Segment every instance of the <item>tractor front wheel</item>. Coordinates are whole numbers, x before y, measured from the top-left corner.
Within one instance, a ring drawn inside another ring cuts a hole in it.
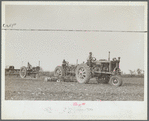
[[[119,76],[111,76],[110,79],[109,83],[114,86],[118,86],[117,87],[122,85],[122,78]]]

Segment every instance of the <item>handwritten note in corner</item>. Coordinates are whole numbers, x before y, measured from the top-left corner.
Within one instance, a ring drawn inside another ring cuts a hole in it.
[[[15,24],[17,23],[12,23],[14,24],[3,24],[3,27],[6,28],[12,28],[17,25]]]

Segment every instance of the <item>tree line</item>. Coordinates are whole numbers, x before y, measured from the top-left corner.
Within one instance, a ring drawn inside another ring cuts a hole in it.
[[[121,72],[121,75],[125,76],[136,77],[144,77],[144,70],[143,70],[139,68],[135,70],[129,70],[129,74],[127,74],[123,72]]]

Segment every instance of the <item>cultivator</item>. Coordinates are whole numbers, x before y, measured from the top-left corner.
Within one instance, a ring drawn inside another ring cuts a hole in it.
[[[75,72],[77,65],[76,63],[76,65],[70,64],[68,63],[70,62],[65,61],[65,58],[62,63],[62,66],[58,66],[56,67],[54,72],[54,76],[58,78],[58,81],[67,79],[70,78],[68,79],[73,79],[74,75],[75,77]]]
[[[68,62],[64,60],[63,59],[62,66],[58,66],[55,68],[55,72],[54,75],[59,77],[64,76],[75,76],[75,70],[77,66],[77,65],[68,64],[70,63]]]

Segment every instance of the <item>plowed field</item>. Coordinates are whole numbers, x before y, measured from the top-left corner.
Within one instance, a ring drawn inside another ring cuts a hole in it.
[[[17,77],[6,77],[5,82],[5,99],[8,100],[45,100],[62,101],[66,100],[70,101],[75,100],[95,101],[99,100],[104,101],[143,101],[144,99],[144,78],[123,78],[123,85],[120,87],[116,87],[112,86],[109,84],[97,84],[96,80],[94,79],[90,80],[89,84],[81,84],[67,80],[67,82],[47,82],[43,80],[45,79],[21,79]]]

